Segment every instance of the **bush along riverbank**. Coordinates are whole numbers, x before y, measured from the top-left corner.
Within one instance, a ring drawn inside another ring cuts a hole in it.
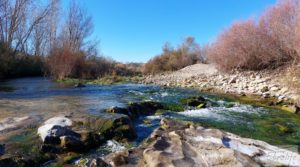
[[[201,91],[233,96],[237,97],[241,102],[262,104],[264,106],[274,106],[277,108],[294,113],[300,113],[299,107],[300,101],[300,89],[296,87],[291,86],[292,79],[289,78],[288,71],[283,69],[255,71],[235,71],[231,73],[223,73],[217,70],[213,64],[196,64],[174,72],[163,73],[161,74],[144,76],[140,81],[140,83],[149,84],[158,84],[163,86],[180,87],[188,87],[198,89]]]

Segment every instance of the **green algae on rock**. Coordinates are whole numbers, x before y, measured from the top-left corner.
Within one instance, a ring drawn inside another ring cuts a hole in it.
[[[143,101],[145,102],[136,103],[138,102],[129,103],[127,107],[123,108],[117,107],[113,107],[106,110],[106,112],[111,113],[115,113],[122,114],[126,115],[132,119],[135,119],[141,116],[153,115],[157,110],[165,108],[164,107],[161,103],[157,102],[147,101]]]
[[[200,104],[203,108],[206,104],[206,99],[201,96],[191,96],[193,97],[189,97],[181,100],[180,102],[184,105],[190,106],[193,107],[198,107]]]

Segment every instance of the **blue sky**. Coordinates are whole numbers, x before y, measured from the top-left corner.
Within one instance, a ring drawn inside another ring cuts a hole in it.
[[[250,17],[257,17],[265,9],[269,6],[276,3],[276,0],[88,0],[81,1],[93,18],[95,35],[100,41],[100,49],[103,54],[121,62],[145,62],[154,56],[160,53],[163,44],[168,41],[174,46],[180,43],[185,36],[194,36],[198,43],[202,44],[213,41],[219,33],[227,27],[233,22],[242,19],[246,19]]]

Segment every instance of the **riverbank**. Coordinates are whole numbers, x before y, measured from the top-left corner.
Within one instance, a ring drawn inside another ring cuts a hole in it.
[[[296,113],[299,112],[300,97],[299,90],[289,87],[287,80],[289,80],[284,69],[256,71],[245,71],[243,72],[237,71],[230,73],[221,73],[213,64],[196,64],[177,71],[164,73],[156,75],[149,75],[141,78],[140,82],[146,84],[156,84],[164,86],[183,87],[187,87],[199,89],[201,91],[222,94],[228,94],[239,97],[241,101],[251,101],[251,99],[262,101],[266,101],[272,105],[280,105],[281,109]]]
[[[80,84],[89,85],[107,85],[118,84],[133,83],[137,83],[139,80],[139,76],[126,76],[112,75],[108,75],[97,79],[86,79],[70,78],[66,78],[62,80],[56,80],[57,83],[59,83],[71,85],[76,85],[80,83]]]

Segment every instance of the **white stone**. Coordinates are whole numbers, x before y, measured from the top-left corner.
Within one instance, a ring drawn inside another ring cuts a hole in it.
[[[69,119],[65,117],[54,117],[52,118],[51,118],[46,121],[45,122],[43,126],[42,124],[42,126],[38,128],[38,134],[42,139],[44,141],[46,137],[52,134],[53,133],[55,133],[52,130],[54,126],[57,126],[55,125],[62,127],[70,126],[72,125],[72,121]]]

